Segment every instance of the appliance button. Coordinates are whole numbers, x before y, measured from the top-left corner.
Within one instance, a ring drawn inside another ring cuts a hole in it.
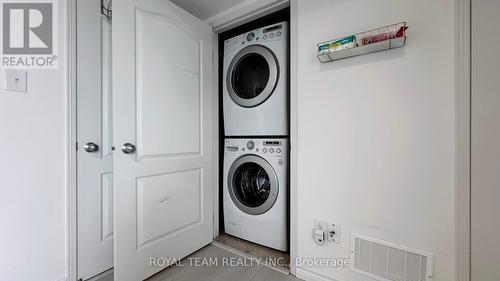
[[[264,148],[263,151],[263,153],[267,153],[267,148]]]
[[[281,149],[277,148],[279,149],[276,149],[276,153],[281,153]]]
[[[271,38],[275,37],[274,36],[274,33],[272,33],[268,36]]]
[[[277,37],[281,36],[281,32],[279,30],[276,34],[276,36],[279,36]]]
[[[263,39],[267,39],[268,37],[269,36],[265,35],[264,34]]]
[[[252,41],[255,37],[255,33],[252,32],[248,34],[247,37],[247,41]]]
[[[272,149],[271,147],[269,150],[270,153],[273,153],[274,151],[273,147]]]
[[[247,143],[247,147],[250,151],[251,150],[255,148],[255,142],[253,141],[248,141]]]

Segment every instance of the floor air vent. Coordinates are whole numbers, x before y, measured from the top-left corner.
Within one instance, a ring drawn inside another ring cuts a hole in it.
[[[351,263],[351,271],[359,273],[381,281],[432,281],[433,259],[433,255],[427,252],[367,237],[356,234],[352,234],[351,241],[351,251],[350,255]]]

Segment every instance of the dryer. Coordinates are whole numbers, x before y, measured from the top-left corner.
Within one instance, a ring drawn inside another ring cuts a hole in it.
[[[288,182],[287,178],[288,154],[288,139],[226,139],[224,157],[223,202],[225,233],[282,251],[288,251]]]
[[[288,41],[288,22],[282,22],[242,34],[224,42],[223,73],[223,107],[225,136],[288,136]]]

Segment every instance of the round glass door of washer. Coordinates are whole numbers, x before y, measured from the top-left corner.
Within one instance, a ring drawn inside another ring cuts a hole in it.
[[[253,45],[245,48],[236,54],[231,63],[228,69],[226,80],[226,87],[231,98],[234,102],[243,107],[254,107],[259,105],[265,101],[271,96],[275,89],[279,78],[279,66],[276,58],[272,52],[266,47],[259,45]]]
[[[277,198],[279,189],[277,177],[272,167],[267,161],[260,157],[255,155],[245,155],[236,160],[232,165],[229,171],[228,178],[228,192],[234,204],[242,211],[248,214],[255,215],[263,214],[272,208]]]

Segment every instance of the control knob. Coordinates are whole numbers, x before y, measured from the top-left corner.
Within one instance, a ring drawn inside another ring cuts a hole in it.
[[[247,144],[247,149],[251,150],[255,148],[255,142],[253,141],[248,141]]]

